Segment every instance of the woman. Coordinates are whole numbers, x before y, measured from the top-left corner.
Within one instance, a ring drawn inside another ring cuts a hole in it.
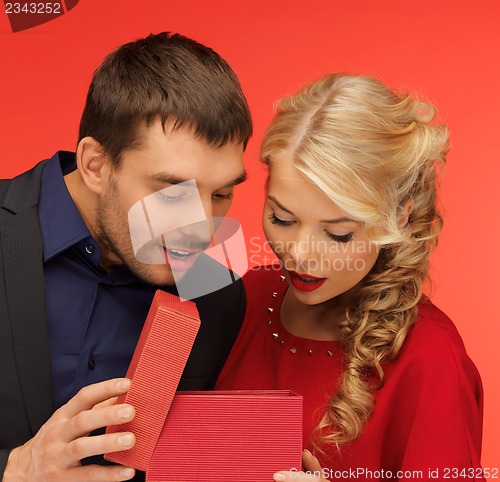
[[[480,378],[453,323],[422,293],[428,278],[429,259],[443,224],[436,207],[436,177],[439,166],[444,164],[448,143],[447,127],[433,124],[434,108],[407,95],[397,95],[373,78],[336,74],[327,76],[278,103],[277,114],[264,139],[260,156],[270,169],[262,225],[281,266],[256,267],[244,277],[248,299],[245,323],[218,381],[216,389],[290,389],[304,395],[304,448],[316,455],[319,461],[306,452],[304,456],[305,469],[324,469],[317,477],[349,477],[348,469],[357,471],[358,478],[446,478],[446,471],[456,470],[479,476],[482,421],[482,390]],[[297,479],[298,473],[275,473],[275,480]]]

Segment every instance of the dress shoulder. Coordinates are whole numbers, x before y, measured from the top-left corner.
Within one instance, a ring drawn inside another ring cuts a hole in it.
[[[398,420],[399,436],[405,440],[401,467],[407,469],[422,468],[423,463],[428,467],[480,467],[481,434],[483,403],[483,395],[481,379],[476,367],[468,355],[463,342],[452,320],[429,300],[425,299],[419,304],[418,318],[407,336],[399,353],[386,367],[386,382],[378,397],[378,413],[381,405],[393,407],[390,413],[393,420]],[[394,411],[395,406],[403,409]]]
[[[391,365],[390,371],[394,374],[404,375],[422,389],[425,386],[432,387],[436,384],[447,388],[449,394],[454,393],[461,398],[465,392],[469,392],[473,399],[478,400],[482,398],[482,385],[479,373],[474,363],[468,355],[463,341],[455,325],[449,317],[429,300],[425,299],[419,305],[419,312],[417,320],[405,340],[401,351]]]
[[[448,357],[459,358],[466,356],[466,350],[462,339],[455,325],[451,319],[428,299],[424,299],[419,305],[418,317],[403,346],[405,351],[413,351],[415,356],[421,356],[427,360],[434,361]]]

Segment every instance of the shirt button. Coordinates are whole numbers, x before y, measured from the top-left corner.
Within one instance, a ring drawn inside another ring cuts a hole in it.
[[[88,368],[92,370],[94,369],[96,364],[94,359],[91,357],[88,362]]]
[[[92,244],[88,244],[85,248],[85,251],[89,254],[90,254],[94,253],[95,249],[95,248]]]

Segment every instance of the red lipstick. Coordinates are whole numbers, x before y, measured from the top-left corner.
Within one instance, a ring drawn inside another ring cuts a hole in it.
[[[295,288],[301,291],[309,292],[318,289],[326,280],[326,278],[320,278],[306,274],[298,273],[294,271],[288,271],[292,283]]]

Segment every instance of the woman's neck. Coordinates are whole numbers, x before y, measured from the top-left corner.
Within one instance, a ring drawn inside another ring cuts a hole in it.
[[[342,332],[340,325],[345,319],[345,314],[348,303],[352,296],[349,292],[343,294],[319,304],[313,305],[307,305],[301,302],[295,297],[291,288],[286,290],[280,309],[281,322],[288,332],[298,337],[316,340],[330,341],[342,339]]]

